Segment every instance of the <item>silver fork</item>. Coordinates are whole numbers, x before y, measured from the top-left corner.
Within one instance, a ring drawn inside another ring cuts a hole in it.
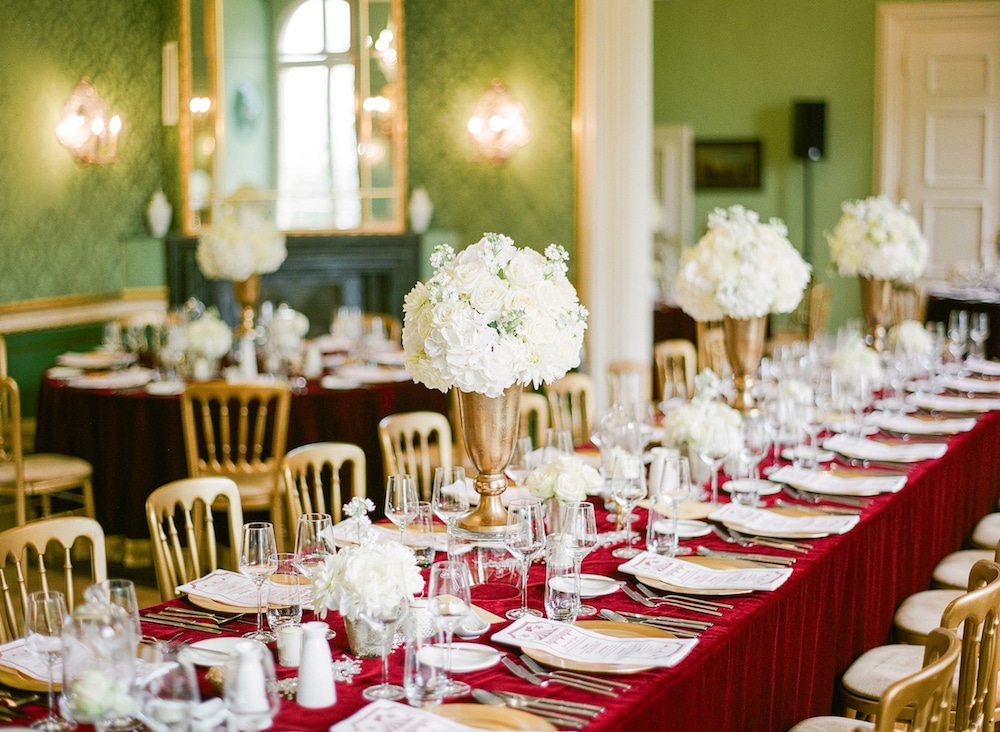
[[[518,657],[532,672],[539,676],[551,679],[558,682],[571,685],[579,684],[591,686],[596,692],[617,698],[619,692],[630,689],[631,685],[627,683],[598,677],[592,675],[560,669],[549,671],[529,656],[523,653]]]
[[[791,503],[779,498],[774,502],[777,507],[790,508],[816,512],[828,515],[847,516],[856,516],[862,512],[858,509],[854,509],[845,507],[825,506],[816,504],[812,504],[805,506]]]
[[[730,603],[686,596],[666,594],[658,594],[650,587],[638,581],[637,585],[640,591],[653,600],[660,599],[672,599],[685,602],[693,606],[702,606],[708,609],[720,610],[721,609],[731,609],[735,606]]]
[[[822,502],[833,503],[849,507],[860,509],[866,508],[870,504],[871,499],[858,496],[832,496],[826,495],[822,496],[798,489],[792,486],[786,484],[782,488],[788,496],[796,500],[812,504],[818,504]]]

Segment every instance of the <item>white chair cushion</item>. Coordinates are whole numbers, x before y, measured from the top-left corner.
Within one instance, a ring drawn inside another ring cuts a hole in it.
[[[939,586],[966,590],[968,588],[969,576],[972,566],[979,560],[993,560],[995,552],[991,550],[961,550],[945,556],[935,567],[932,574],[933,581]]]
[[[850,665],[843,675],[842,684],[845,690],[854,695],[877,701],[890,684],[921,669],[923,664],[924,647],[919,645],[908,645],[895,644],[877,647],[865,652]]]
[[[942,614],[949,603],[955,598],[965,594],[965,591],[956,589],[940,589],[918,592],[905,599],[898,607],[894,616],[894,626],[903,632],[913,635],[925,636],[932,630],[940,626]],[[961,627],[958,632],[961,637]]]
[[[26,484],[58,481],[68,484],[80,482],[90,477],[92,473],[92,467],[89,462],[79,458],[64,455],[41,453],[37,454],[26,455],[23,460]],[[0,485],[13,486],[15,479],[14,465],[10,463],[0,464]]]
[[[868,722],[841,717],[830,717],[809,718],[800,722],[790,729],[789,732],[855,732],[855,730],[869,730],[874,729],[874,725]]]
[[[989,550],[994,550],[997,544],[1000,543],[1000,513],[991,513],[982,518],[978,523],[974,529],[971,538],[974,546]]]

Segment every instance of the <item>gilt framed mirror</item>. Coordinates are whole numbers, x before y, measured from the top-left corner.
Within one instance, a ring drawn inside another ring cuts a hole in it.
[[[270,207],[278,227],[289,233],[394,233],[404,231],[406,110],[401,0],[182,0],[180,39],[181,74],[180,137],[184,234],[195,235],[225,211],[228,200],[258,200]]]

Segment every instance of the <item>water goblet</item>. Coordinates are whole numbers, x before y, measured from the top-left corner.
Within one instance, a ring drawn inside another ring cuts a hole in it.
[[[521,564],[522,571],[521,602],[520,607],[507,611],[505,615],[510,619],[516,619],[526,615],[540,616],[541,612],[527,607],[527,595],[528,575],[531,562],[541,553],[545,546],[544,512],[540,501],[533,499],[514,499],[508,508],[507,521],[503,538],[504,546]]]
[[[504,471],[507,477],[514,483],[515,487],[521,487],[534,468],[536,461],[533,451],[533,442],[531,436],[517,438],[510,460]]]
[[[570,550],[559,536],[551,536],[545,549],[546,579],[544,594],[544,603],[547,619],[573,623],[578,616],[580,600],[578,577],[575,572],[575,560]]]
[[[382,699],[396,700],[405,697],[404,687],[388,683],[388,657],[392,642],[393,632],[397,623],[405,617],[409,604],[409,598],[402,597],[395,603],[366,605],[361,612],[361,618],[381,636],[381,683],[365,688],[362,693],[363,697],[369,700]]]
[[[268,590],[266,615],[269,627],[276,635],[281,627],[288,625],[299,625],[302,617],[302,608],[303,590],[307,582],[297,567],[295,553],[276,553],[275,557],[277,562],[275,571],[269,576],[267,582]]]
[[[434,514],[450,529],[459,518],[468,512],[470,507],[465,468],[461,466],[446,467],[438,466],[434,472],[431,503]]]
[[[123,609],[130,617],[134,635],[134,642],[138,643],[142,636],[138,603],[134,581],[127,579],[112,578],[99,583],[98,587],[110,603]],[[102,721],[102,732],[114,732],[134,729],[137,724],[136,718],[130,714],[110,718]]]
[[[150,730],[156,730],[162,732],[185,732],[190,729],[192,711],[201,702],[197,678],[194,667],[184,654],[174,651],[163,659],[163,670],[159,673],[153,674],[141,688],[141,705],[140,718]]]
[[[621,457],[621,463],[619,472],[611,478],[610,496],[618,508],[619,526],[626,531],[626,546],[613,551],[612,555],[619,558],[630,559],[641,552],[633,546],[633,533],[631,529],[631,519],[632,511],[647,494],[647,488],[643,472],[643,465],[640,457],[633,455],[626,455]]]
[[[766,420],[759,415],[746,415],[741,424],[740,460],[749,466],[752,480],[760,480],[759,465],[769,451],[771,444],[771,437]],[[818,433],[822,426],[822,415],[814,402],[806,409],[809,419],[803,419],[815,452]]]
[[[62,644],[61,637],[64,622],[67,612],[64,595],[59,591],[35,591],[29,595],[24,620],[26,648],[43,661],[48,669],[48,715],[45,719],[36,721],[30,726],[34,729],[49,732],[64,732],[75,729],[76,724],[57,715],[54,699],[54,675],[53,668],[56,662],[60,660]]]
[[[687,457],[672,455],[664,457],[663,467],[659,481],[650,486],[650,507],[647,528],[647,549],[672,556],[691,554],[690,548],[679,546],[678,525],[680,503],[691,495],[690,463]],[[662,531],[662,522],[668,520],[661,507],[664,501],[670,503],[669,532]]]
[[[581,501],[562,504],[561,511],[562,542],[571,554],[578,596],[580,594],[581,561],[598,546],[598,538],[594,505],[587,501]],[[583,617],[595,615],[598,611],[594,606],[580,602],[576,616]]]
[[[329,556],[334,555],[336,551],[332,536],[332,517],[326,513],[311,512],[300,515],[297,525],[294,560],[295,566],[301,574],[310,579],[317,568],[323,564]]]
[[[268,578],[278,567],[274,526],[269,522],[251,522],[244,525],[241,540],[239,560],[239,570],[253,582],[257,589],[257,623],[256,630],[246,633],[243,637],[266,643],[273,641],[275,637],[273,633],[263,628],[263,587]]]
[[[712,505],[718,505],[719,470],[731,451],[730,428],[726,425],[714,422],[708,424],[704,434],[698,442],[697,450],[699,457],[710,467],[711,481],[711,487],[710,500]]]
[[[428,593],[428,609],[437,627],[445,636],[444,670],[447,679],[444,683],[443,696],[463,696],[469,694],[471,690],[468,684],[451,679],[451,655],[453,634],[471,611],[471,580],[468,568],[464,563],[456,561],[443,561],[434,563],[431,568]]]
[[[418,493],[415,479],[412,475],[404,474],[397,474],[388,476],[385,500],[385,516],[400,529],[400,542],[404,543],[404,534],[408,526],[415,518],[418,512]]]

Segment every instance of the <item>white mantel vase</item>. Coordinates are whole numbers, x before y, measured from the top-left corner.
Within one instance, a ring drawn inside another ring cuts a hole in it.
[[[434,207],[427,191],[422,187],[417,187],[412,192],[408,207],[408,211],[411,229],[418,234],[422,234],[428,230],[433,214]]]
[[[163,191],[159,189],[151,198],[147,207],[146,213],[148,226],[151,233],[155,238],[162,238],[168,233],[172,217],[172,207],[167,197]]]

